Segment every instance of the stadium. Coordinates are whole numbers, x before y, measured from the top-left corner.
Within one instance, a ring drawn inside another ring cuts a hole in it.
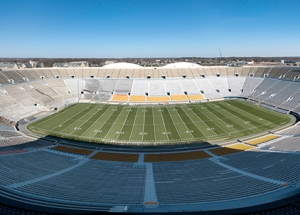
[[[184,212],[198,214],[231,214],[252,213],[292,204],[299,208],[300,184],[300,129],[299,125],[300,101],[300,67],[278,66],[248,66],[238,67],[216,66],[202,66],[191,63],[180,63],[170,64],[163,67],[148,68],[126,63],[118,63],[102,67],[64,68],[37,68],[0,71],[0,114],[1,118],[0,131],[0,203],[28,210],[47,213],[82,214],[102,213],[155,214],[178,214]]]

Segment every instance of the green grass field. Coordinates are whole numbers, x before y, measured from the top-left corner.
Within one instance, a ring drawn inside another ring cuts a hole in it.
[[[238,100],[203,103],[178,105],[150,106],[129,106],[113,105],[91,104],[76,104],[68,107],[59,112],[28,125],[28,129],[39,134],[56,136],[64,138],[91,142],[106,143],[110,142],[119,143],[140,143],[144,142],[153,143],[170,143],[187,142],[206,141],[218,139],[232,139],[269,130],[287,123],[291,120],[289,116],[281,114]]]

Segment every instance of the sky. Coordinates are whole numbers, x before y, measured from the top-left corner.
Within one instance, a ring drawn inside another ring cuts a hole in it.
[[[146,0],[48,0],[0,0],[0,57],[41,58],[121,58],[198,57],[219,57],[221,52],[223,57],[236,56],[240,57],[249,56],[300,56],[300,31],[299,0]]]

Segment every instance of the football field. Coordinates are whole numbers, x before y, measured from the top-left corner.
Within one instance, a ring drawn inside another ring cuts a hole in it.
[[[83,103],[72,105],[59,112],[30,124],[27,129],[40,134],[56,136],[64,138],[91,142],[106,143],[168,143],[189,142],[206,141],[218,139],[231,139],[270,130],[287,123],[291,120],[289,116],[277,113],[251,104],[244,101],[236,100],[191,104],[165,105],[142,106],[118,105],[96,104],[89,104]]]

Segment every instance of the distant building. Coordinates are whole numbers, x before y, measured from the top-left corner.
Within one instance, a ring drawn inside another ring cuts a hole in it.
[[[41,62],[40,62],[36,64],[36,68],[43,68],[44,66],[45,65]]]
[[[17,64],[18,63],[4,62],[0,62],[0,68],[5,68],[14,69],[18,69],[19,68]]]
[[[29,63],[26,63],[24,64],[26,68],[33,68],[33,65]]]
[[[99,64],[90,64],[90,67],[99,67]]]
[[[297,63],[293,60],[281,60],[281,63],[284,64],[292,64]]]
[[[244,61],[235,61],[231,62],[232,63],[228,66],[238,67],[241,67],[245,65],[247,63]]]
[[[53,67],[88,67],[89,65],[90,64],[86,61],[79,61],[75,62],[71,62],[59,63],[55,63],[54,62]]]

